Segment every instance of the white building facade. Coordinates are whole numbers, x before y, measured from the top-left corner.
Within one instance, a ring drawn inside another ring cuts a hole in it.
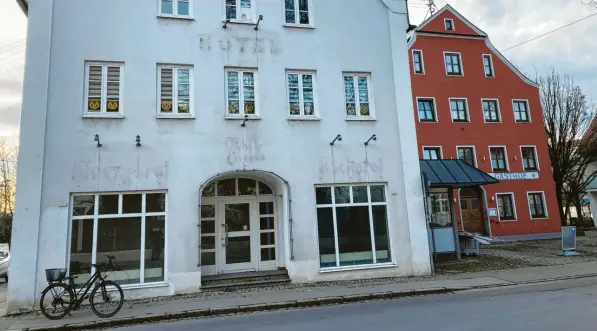
[[[110,275],[126,289],[126,297],[158,296],[200,291],[202,275],[285,269],[294,282],[429,274],[431,269],[421,188],[405,33],[408,26],[405,0],[206,0],[120,1],[43,0],[30,2],[24,97],[9,289],[9,313],[32,309],[46,284],[44,269],[66,267],[83,282],[90,273],[89,264],[106,261],[105,255],[115,255],[118,269]]]

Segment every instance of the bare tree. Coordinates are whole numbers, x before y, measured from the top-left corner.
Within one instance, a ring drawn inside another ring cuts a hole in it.
[[[580,216],[581,211],[580,200],[589,183],[597,177],[597,171],[587,171],[588,166],[596,160],[597,150],[597,126],[591,125],[595,112],[593,108],[589,103],[586,96],[570,76],[561,76],[552,70],[549,76],[540,79],[541,89],[540,94],[543,111],[544,124],[548,135],[548,144],[557,199],[562,225],[567,225],[566,218],[571,202],[575,205]]]
[[[0,137],[0,242],[9,242],[12,224],[12,218],[13,214],[16,179],[17,153],[17,145],[5,137]]]

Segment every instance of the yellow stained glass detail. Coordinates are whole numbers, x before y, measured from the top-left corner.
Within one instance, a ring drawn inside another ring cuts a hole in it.
[[[168,102],[162,102],[161,105],[161,110],[164,112],[171,112],[172,110],[172,104]]]
[[[94,111],[99,110],[100,108],[100,101],[98,100],[89,100],[88,102],[88,106],[89,110]]]
[[[108,101],[107,103],[107,107],[109,111],[117,111],[119,107],[119,102],[117,101]]]

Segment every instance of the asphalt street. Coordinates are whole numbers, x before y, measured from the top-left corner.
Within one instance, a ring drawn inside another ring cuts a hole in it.
[[[597,279],[581,279],[571,281],[484,290],[460,292],[456,294],[441,295],[313,308],[203,319],[188,320],[168,323],[140,325],[121,329],[128,331],[189,331],[194,330],[227,331],[231,330],[256,331],[302,331],[337,330],[348,331],[381,330],[427,331],[432,330],[455,331],[532,331],[536,330],[545,331],[597,331]]]

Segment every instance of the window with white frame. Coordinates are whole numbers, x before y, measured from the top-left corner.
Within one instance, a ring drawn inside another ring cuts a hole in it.
[[[538,165],[536,153],[536,148],[533,146],[523,146],[525,147],[521,147],[521,151],[524,171],[537,171],[538,169]]]
[[[543,192],[530,192],[527,193],[531,217],[532,219],[545,218],[547,217],[547,214],[545,204],[545,198]]]
[[[164,65],[158,66],[158,81],[160,101],[159,116],[190,116],[193,112],[192,106],[193,102],[192,77],[193,71],[192,67],[187,67]]]
[[[469,122],[467,104],[466,99],[450,99],[450,104],[451,114],[453,122]]]
[[[256,78],[257,74],[256,70],[248,69],[227,69],[226,72],[227,94],[227,112],[228,116],[257,115],[256,102]]]
[[[501,120],[498,102],[497,100],[493,100],[485,99],[487,100],[482,100],[482,104],[484,117],[485,122],[490,123],[494,122],[492,123],[500,122]]]
[[[423,147],[423,159],[426,160],[437,160],[441,159],[441,147]]]
[[[312,116],[316,115],[315,108],[315,79],[316,75],[315,72],[307,72],[287,71],[287,79],[289,115],[292,116]]]
[[[506,193],[504,194],[496,194],[497,198],[497,203],[499,215],[499,220],[515,220],[516,218],[514,204],[514,195],[511,193]]]
[[[504,172],[508,171],[508,168],[506,156],[506,151],[505,147],[490,147],[490,155],[492,171],[495,172]]]
[[[122,83],[124,68],[124,64],[120,63],[102,63],[88,62],[86,65],[86,100],[85,115],[117,115],[122,114],[121,100],[122,92]]]
[[[190,10],[191,0],[160,0],[160,14],[163,15],[181,16],[186,17],[190,17]]]
[[[424,69],[423,54],[421,50],[413,50],[412,54],[413,58],[413,63],[414,73],[417,74],[424,74]]]
[[[419,118],[420,122],[437,122],[436,118],[435,105],[434,99],[430,98],[417,98],[417,103]]]
[[[247,21],[254,20],[255,6],[254,0],[225,0],[225,5],[226,19],[231,20],[238,20]]]
[[[514,100],[513,103],[515,122],[530,122],[529,110],[528,103],[526,100]]]
[[[135,284],[165,281],[165,262],[166,192],[150,192],[144,193],[132,192],[130,193],[76,194],[71,197],[72,212],[71,217],[71,231],[69,269],[71,277],[77,275],[83,278],[87,279],[93,271],[89,264],[98,264],[107,262],[107,256],[115,256],[114,269],[109,272],[109,279],[121,284]]]
[[[494,72],[493,67],[492,58],[490,54],[484,54],[483,56],[483,60],[484,72],[486,77],[494,77]]]
[[[344,75],[345,96],[346,114],[349,116],[361,116],[372,117],[372,108],[370,102],[371,93],[370,82],[370,74],[345,74]]]
[[[309,2],[312,0],[285,0],[285,22],[288,24],[311,25],[311,16],[310,11],[311,7]]]
[[[461,55],[457,53],[444,53],[445,61],[446,74],[454,76],[463,75],[461,59]]]
[[[315,187],[318,228],[320,263],[320,268],[329,268],[387,263],[391,261],[386,196],[386,185],[360,185],[349,185]]]
[[[454,21],[451,19],[444,19],[445,30],[446,29],[448,31],[454,31]]]

